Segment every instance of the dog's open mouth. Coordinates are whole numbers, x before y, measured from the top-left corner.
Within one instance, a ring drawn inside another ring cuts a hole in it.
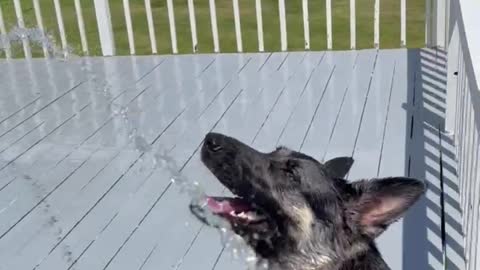
[[[245,224],[246,225],[260,223],[266,220],[266,217],[261,210],[242,198],[238,197],[218,197],[208,196],[202,205],[196,204],[191,205],[192,212],[201,220],[206,223],[210,224],[207,219],[208,212],[213,215],[218,216],[227,220],[233,225]]]
[[[244,200],[240,198],[214,197],[207,197],[207,206],[210,211],[214,214],[219,215],[228,219],[235,221],[240,221],[246,223],[254,223],[259,222],[265,219],[264,215],[260,213],[258,209],[250,204]]]

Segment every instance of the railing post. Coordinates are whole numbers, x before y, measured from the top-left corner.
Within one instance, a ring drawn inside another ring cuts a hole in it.
[[[111,56],[115,55],[115,46],[113,34],[113,30],[111,20],[111,15],[108,0],[94,0],[94,4],[96,17],[100,40],[102,51],[103,56]]]

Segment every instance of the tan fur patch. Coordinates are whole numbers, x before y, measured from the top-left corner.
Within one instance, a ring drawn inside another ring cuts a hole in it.
[[[314,219],[314,217],[312,211],[309,207],[305,206],[302,207],[292,206],[292,213],[294,216],[294,220],[298,221],[298,226],[303,238],[306,238],[310,236]]]
[[[302,270],[318,270],[328,266],[333,260],[329,256],[325,255],[313,255],[312,257],[308,257],[307,261],[304,261],[303,265],[302,266]],[[294,267],[293,264],[292,267]]]
[[[332,262],[332,260],[329,256],[323,255],[321,256],[319,256],[316,261],[317,261],[318,265],[325,266],[323,265],[327,265]]]

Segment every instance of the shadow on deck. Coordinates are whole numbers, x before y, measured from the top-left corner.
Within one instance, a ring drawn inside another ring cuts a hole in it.
[[[280,144],[300,150],[320,160],[342,155],[353,155],[356,161],[348,178],[355,179],[382,176],[410,176],[428,181],[428,195],[411,210],[406,218],[392,226],[379,240],[381,250],[392,269],[443,269],[444,260],[448,269],[463,269],[463,241],[454,149],[451,139],[442,133],[444,123],[446,90],[446,57],[441,51],[423,50],[374,50],[339,52],[315,52],[147,57],[123,57],[74,60],[63,62],[41,60],[0,62],[0,220],[0,269],[186,269],[244,269],[242,263],[231,260],[230,254],[222,248],[218,232],[202,226],[189,214],[187,207],[189,197],[174,188],[167,171],[154,166],[154,153],[165,148],[179,165],[185,176],[200,183],[208,193],[220,193],[224,190],[200,163],[197,150],[205,133],[212,130],[229,134],[267,152]]]

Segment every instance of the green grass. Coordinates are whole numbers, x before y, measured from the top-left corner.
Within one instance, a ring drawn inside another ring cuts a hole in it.
[[[380,44],[381,48],[396,48],[400,46],[400,0],[381,0],[381,9]],[[232,4],[232,0],[216,0],[218,22],[220,41],[221,52],[236,52],[236,43]],[[350,48],[349,13],[349,0],[333,0],[332,5],[333,11],[333,49],[346,49]],[[287,14],[288,50],[303,50],[304,46],[302,8],[302,0],[285,0]],[[409,0],[407,4],[407,47],[424,47],[424,1]],[[265,51],[280,51],[280,36],[278,12],[278,0],[262,0],[263,10]],[[311,43],[311,50],[326,50],[326,33],[325,0],[309,0]],[[373,14],[374,0],[357,0],[357,48],[373,48]],[[144,4],[144,0],[130,0],[136,50],[137,54],[151,54],[151,49]],[[255,8],[255,0],[240,0],[240,7],[243,45],[245,51],[254,52],[258,50]],[[158,52],[162,54],[171,53],[170,31],[168,23],[166,0],[151,0],[156,34]],[[208,0],[195,0],[195,6],[199,44],[198,45],[199,52],[204,53],[213,52],[213,47]],[[192,53],[192,44],[187,5],[187,0],[174,0],[178,48],[180,53]],[[129,50],[122,1],[118,0],[110,0],[117,54],[129,54]],[[75,12],[73,0],[60,0],[62,8],[68,43],[72,46],[76,53],[81,53],[80,37]],[[100,55],[101,51],[93,4],[93,0],[82,0],[83,15],[85,20],[88,44],[91,55]],[[57,24],[52,0],[40,0],[45,27],[59,40]],[[12,0],[0,0],[6,23],[8,29],[14,26],[16,21]],[[36,27],[36,22],[32,0],[21,0],[25,22],[28,27]],[[40,48],[34,48],[33,52],[36,57],[42,55]],[[15,52],[21,51],[20,46],[16,45]]]

